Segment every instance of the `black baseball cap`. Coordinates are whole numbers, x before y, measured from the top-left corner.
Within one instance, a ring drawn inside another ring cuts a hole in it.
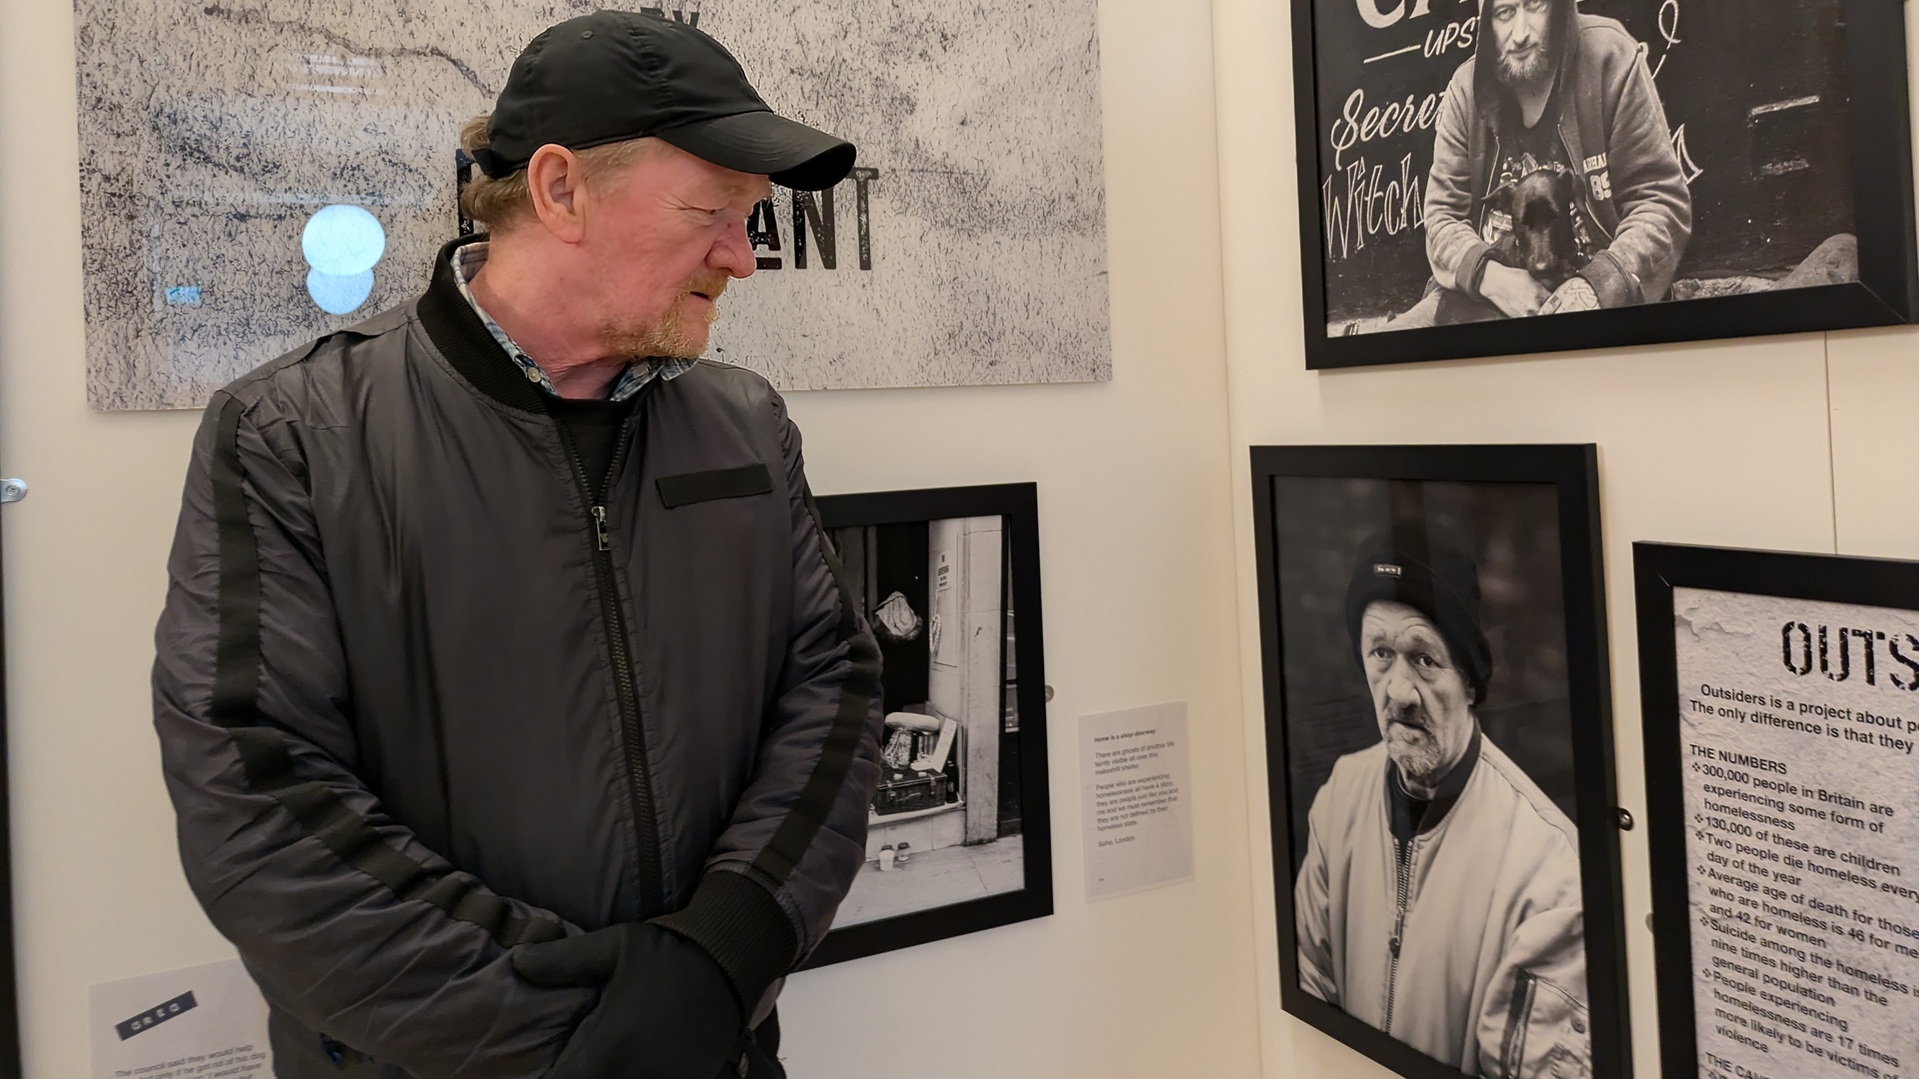
[[[852,143],[774,113],[750,84],[740,64],[712,37],[688,24],[660,15],[604,10],[564,21],[540,33],[514,61],[489,123],[489,148],[473,155],[487,176],[498,178],[524,168],[537,148],[550,143],[576,150],[652,135],[712,163],[743,172],[769,175],[775,183],[801,190],[820,190],[837,184],[852,169],[856,152]]]
[[[1450,538],[1431,537],[1415,526],[1390,529],[1363,544],[1349,579],[1345,609],[1349,639],[1357,650],[1360,644],[1361,625],[1366,608],[1375,601],[1401,601],[1423,613],[1441,634],[1453,661],[1471,688],[1475,704],[1483,700],[1492,672],[1491,651],[1480,622],[1481,593],[1476,563]]]

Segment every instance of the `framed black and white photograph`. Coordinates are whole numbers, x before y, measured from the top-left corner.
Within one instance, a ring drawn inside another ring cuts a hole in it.
[[[1915,211],[1903,4],[1874,0],[1292,0],[1306,364],[1326,368],[1909,323],[1916,319]]]
[[[1275,893],[1282,1008],[1385,1066],[1412,1079],[1618,1077],[1630,1075],[1617,807],[1615,803],[1595,448],[1589,445],[1252,447],[1252,460]]]
[[[1634,548],[1661,1063],[1668,1078],[1914,1079],[1920,1069],[1920,771],[1915,768],[1920,715],[1920,569],[1914,561],[1639,543]]]
[[[1036,487],[1030,483],[827,496],[817,499],[821,518],[882,653],[884,717],[881,782],[870,807],[866,859],[827,936],[807,964],[815,967],[1052,914],[1052,884]]]

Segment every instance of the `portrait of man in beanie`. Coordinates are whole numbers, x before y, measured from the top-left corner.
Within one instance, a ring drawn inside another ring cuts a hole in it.
[[[1284,777],[1289,902],[1284,903],[1299,994],[1330,1006],[1463,1075],[1526,1079],[1593,1074],[1585,908],[1575,786],[1567,637],[1558,523],[1552,485],[1284,477],[1272,480],[1283,718]]]

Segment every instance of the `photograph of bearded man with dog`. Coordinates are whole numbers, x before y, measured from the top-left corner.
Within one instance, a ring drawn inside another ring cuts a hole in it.
[[[1870,76],[1905,84],[1904,35],[1895,14],[1890,38],[1867,49],[1857,0],[1296,0],[1301,157],[1309,367],[1388,362],[1913,321],[1913,196],[1905,94],[1858,92]],[[1501,323],[1583,311],[1578,335]],[[1639,313],[1671,301],[1723,301],[1707,318]],[[1466,326],[1479,330],[1408,334],[1401,343],[1338,344],[1359,336]],[[1823,288],[1785,306],[1760,294]],[[1829,300],[1873,298],[1870,311]]]

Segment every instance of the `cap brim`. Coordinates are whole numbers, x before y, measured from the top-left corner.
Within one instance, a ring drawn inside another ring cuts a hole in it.
[[[736,171],[768,175],[776,184],[800,190],[822,190],[833,186],[849,175],[857,153],[852,143],[768,111],[752,111],[688,124],[656,132],[657,137],[703,159]]]

